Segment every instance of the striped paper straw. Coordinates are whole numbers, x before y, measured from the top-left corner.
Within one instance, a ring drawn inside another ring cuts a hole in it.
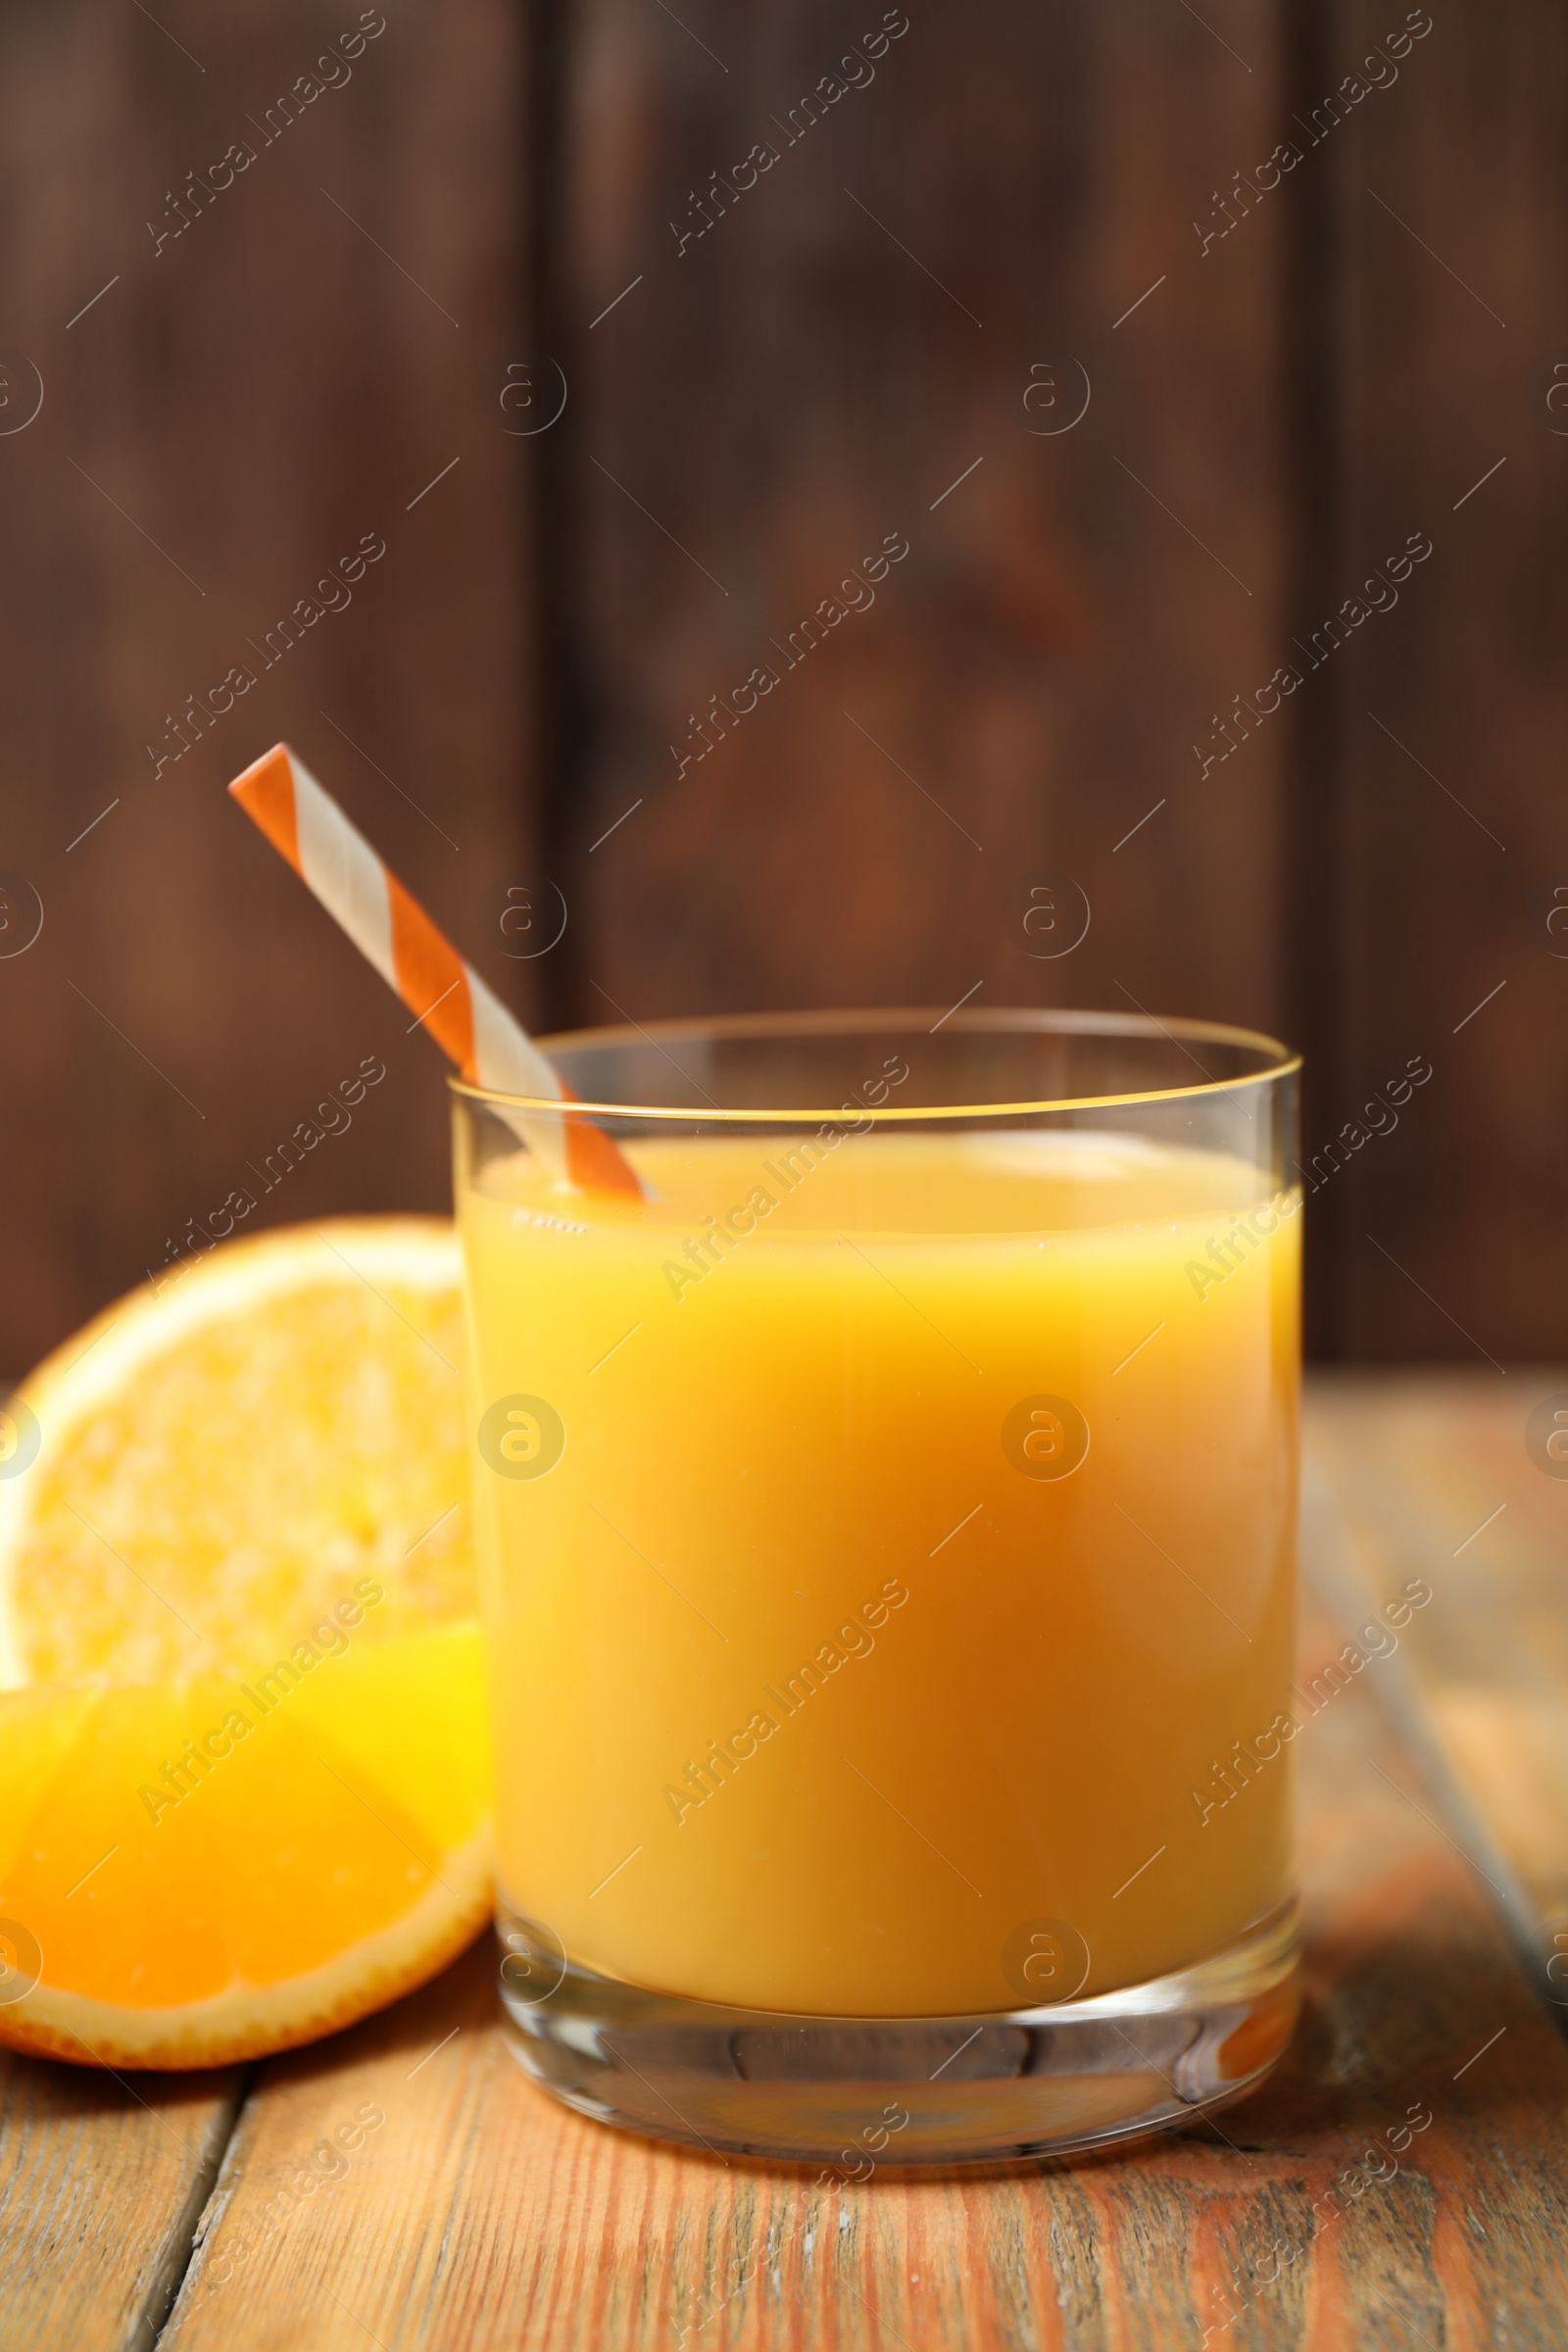
[[[287,746],[280,743],[229,784],[228,791],[407,1006],[437,1041],[466,1079],[495,1092],[570,1101],[570,1092],[550,1062]],[[530,1146],[549,1161],[559,1178],[577,1188],[642,1195],[641,1182],[612,1139],[586,1117],[565,1112],[559,1118],[517,1118]]]

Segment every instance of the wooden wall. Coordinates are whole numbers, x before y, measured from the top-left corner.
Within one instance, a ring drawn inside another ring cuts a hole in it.
[[[167,1241],[249,1183],[268,1217],[440,1201],[446,1177],[443,1088],[435,1054],[223,797],[225,780],[286,735],[457,932],[482,930],[499,876],[525,863],[535,811],[521,776],[532,642],[524,445],[503,431],[498,387],[520,309],[524,179],[517,133],[523,43],[502,0],[401,9],[350,59],[360,9],[284,0],[142,11],[98,0],[63,0],[0,19],[0,208],[12,225],[9,335],[42,373],[46,398],[34,423],[0,442],[0,509],[8,553],[0,663],[5,749],[3,856],[42,896],[45,923],[34,947],[1,965],[7,1132],[0,1171],[7,1236],[5,1361],[21,1365],[163,1258]],[[368,1055],[389,1069],[342,1132],[269,1196],[246,1173]],[[257,680],[180,755],[171,724],[239,664]],[[269,663],[269,631],[305,599],[333,607]],[[386,550],[356,581],[318,587],[367,538]],[[293,120],[268,111],[305,76],[322,91]],[[187,171],[213,190],[176,236]],[[230,146],[255,156],[219,189]]]
[[[1335,219],[1328,253],[1336,338],[1322,392],[1334,404],[1339,462],[1315,555],[1347,590],[1413,529],[1434,546],[1396,612],[1370,621],[1336,658],[1330,736],[1318,774],[1301,778],[1308,825],[1320,829],[1308,914],[1297,944],[1297,1018],[1321,1066],[1308,1146],[1327,1140],[1411,1054],[1429,1057],[1434,1073],[1393,1134],[1369,1144],[1314,1202],[1332,1277],[1324,1337],[1351,1357],[1562,1358],[1568,1246],[1562,1210],[1568,1113],[1561,1074],[1568,1008],[1568,938],[1547,932],[1551,906],[1568,904],[1568,803],[1565,793],[1568,453],[1568,377],[1562,111],[1568,80],[1568,21],[1537,0],[1446,10],[1438,3],[1396,86],[1370,95],[1333,134]],[[1336,26],[1337,61],[1353,64],[1404,12],[1347,4]]]
[[[1310,1157],[1413,1055],[1433,1064],[1398,1122],[1318,1180],[1311,1254],[1316,1345],[1360,1356],[1550,1354],[1558,1341],[1563,958],[1545,924],[1568,855],[1552,755],[1561,736],[1560,575],[1568,331],[1557,316],[1563,27],[1539,0],[1443,14],[1331,125],[1313,112],[1405,13],[1229,0],[895,8],[475,0],[368,9],[64,0],[0,22],[0,203],[12,227],[6,425],[41,376],[43,409],[0,439],[5,751],[0,858],[43,903],[35,944],[0,960],[1,1200],[7,1230],[0,1362],[20,1367],[144,1271],[367,1055],[388,1074],[256,1218],[444,1200],[444,1096],[438,1058],[222,798],[228,776],[286,735],[527,1018],[556,1023],[859,1000],[1142,1005],[1291,1030],[1311,1054],[1304,1141]],[[1318,666],[1294,652],[1413,532],[1433,554]],[[181,753],[173,721],[239,664],[256,680]],[[547,954],[505,913],[555,889],[568,922]],[[303,597],[338,604],[269,666],[267,631]],[[1044,958],[1040,906],[1090,910],[1080,945]],[[386,550],[340,592],[317,584],[367,536]],[[267,113],[305,74],[324,85],[283,129]],[[1291,662],[1302,683],[1267,710],[1257,691]],[[218,188],[233,141],[254,158]]]
[[[574,888],[587,899],[573,995],[661,1010],[787,1003],[988,1001],[1238,1005],[1277,1020],[1278,757],[1241,783],[1218,771],[1200,789],[1189,743],[1227,693],[1268,675],[1281,559],[1272,221],[1221,272],[1200,268],[1187,214],[1215,154],[1250,155],[1266,134],[1273,63],[1268,32],[1250,76],[1169,0],[1101,12],[1003,2],[934,15],[807,6],[725,23],[722,66],[642,0],[593,0],[583,11],[565,232],[579,314],[643,279],[592,332],[565,320],[583,394],[570,423],[579,495],[575,614],[589,712],[570,848]],[[1033,886],[1054,873],[1075,880],[1091,901],[1090,934],[1068,958],[1037,960],[1022,926]],[[890,535],[909,553],[808,654],[801,621],[867,594],[843,582]],[[684,247],[713,168],[727,179],[759,143],[778,159]],[[761,670],[762,700],[709,752],[688,721]],[[812,123],[798,102],[829,76],[845,93]],[[865,53],[850,41],[889,21],[907,28]],[[639,797],[644,805],[597,851],[588,846]]]

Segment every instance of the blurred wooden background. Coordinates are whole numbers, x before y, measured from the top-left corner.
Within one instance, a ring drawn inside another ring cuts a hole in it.
[[[1207,1015],[1282,1031],[1306,1048],[1313,1346],[1331,1356],[1544,1358],[1561,1349],[1568,816],[1561,786],[1568,407],[1560,116],[1568,27],[1556,9],[1158,0],[946,9],[617,0],[386,0],[385,10],[261,0],[32,0],[0,19],[0,187],[10,262],[0,331],[4,777],[0,815],[0,1208],[7,1232],[0,1363],[17,1370],[163,1257],[368,1055],[389,1073],[250,1220],[446,1200],[444,1090],[439,1058],[222,797],[228,776],[285,735],[527,1018],[544,1024],[844,1002],[1062,1003]],[[1432,552],[1330,652],[1314,635],[1413,534]],[[1413,1056],[1434,1072],[1387,1132],[1320,1156]],[[1072,884],[1093,909],[1082,943],[1051,959],[1024,916]],[[1302,685],[1260,714],[1257,690],[1294,662]]]

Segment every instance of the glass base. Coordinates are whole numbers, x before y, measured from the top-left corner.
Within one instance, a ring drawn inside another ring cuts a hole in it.
[[[581,2114],[641,2133],[759,2158],[819,2163],[862,2181],[881,2168],[991,2164],[1060,2155],[1177,2127],[1244,2096],[1262,2081],[1286,2045],[1299,2005],[1297,1907],[1287,1903],[1225,1952],[1178,1974],[1054,2007],[909,2019],[838,2018],[756,2011],[650,1991],[568,1963],[551,1933],[513,1913],[501,1914],[502,1992],[516,2056],[536,2082]]]

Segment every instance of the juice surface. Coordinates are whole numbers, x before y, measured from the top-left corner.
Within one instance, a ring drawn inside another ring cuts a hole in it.
[[[1278,1730],[1294,1663],[1299,1218],[1256,1167],[1216,1153],[1163,1150],[1133,1136],[1014,1131],[997,1134],[866,1133],[801,1145],[748,1137],[632,1143],[648,1200],[559,1193],[526,1152],[458,1174],[471,1313],[475,1493],[497,1749],[499,1872],[504,1901],[554,1930],[574,1961],[657,1989],[769,2009],[872,2017],[980,2011],[1135,1984],[1223,1950],[1291,1890],[1292,1747]],[[1252,1211],[1246,1245],[1210,1253]]]

